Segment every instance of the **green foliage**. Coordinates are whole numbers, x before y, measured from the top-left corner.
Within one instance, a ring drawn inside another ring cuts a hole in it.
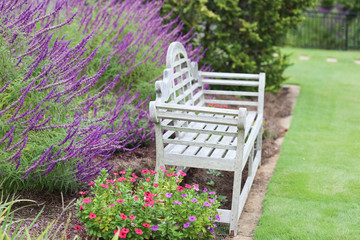
[[[293,0],[289,1],[281,0],[267,1],[205,0],[188,0],[182,1],[170,0],[165,3],[164,13],[168,13],[174,7],[173,17],[180,15],[185,24],[185,29],[193,28],[197,36],[194,40],[194,44],[201,44],[207,51],[205,56],[202,61],[210,63],[215,71],[236,72],[255,72],[264,71],[267,75],[266,90],[273,92],[279,90],[281,83],[286,79],[283,75],[285,68],[289,66],[288,60],[286,56],[281,55],[277,58],[272,57],[274,53],[278,52],[275,46],[280,43],[282,37],[289,29],[294,27],[302,21],[301,10],[311,5],[314,0]]]
[[[128,169],[127,172],[114,173],[120,176],[110,180],[107,173],[104,169],[95,181],[90,182],[91,188],[91,194],[78,200],[78,216],[80,221],[84,223],[89,236],[91,235],[105,239],[110,239],[117,235],[121,238],[136,239],[213,239],[213,231],[215,218],[218,218],[217,210],[219,203],[216,199],[215,192],[209,192],[205,189],[201,193],[196,185],[192,186],[187,184],[183,187],[178,185],[186,174],[180,171],[176,174],[172,168],[170,171],[165,170],[160,173],[159,180],[155,182],[155,171],[143,170],[144,180],[139,181],[137,176]],[[84,191],[79,194],[86,194]]]

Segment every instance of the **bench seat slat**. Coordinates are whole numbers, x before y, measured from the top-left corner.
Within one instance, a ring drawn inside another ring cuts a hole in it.
[[[178,104],[166,103],[157,103],[156,107],[160,109],[173,110],[185,111],[192,112],[206,113],[215,114],[220,114],[234,116],[238,116],[239,112],[238,110],[230,109],[213,108],[209,107],[195,106],[187,106]]]

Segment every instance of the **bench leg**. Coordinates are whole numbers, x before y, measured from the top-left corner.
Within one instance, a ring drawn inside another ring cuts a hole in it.
[[[164,161],[164,148],[162,138],[162,132],[160,126],[160,124],[155,124],[156,145],[156,160],[155,171],[157,171],[157,173],[155,176],[155,180],[157,183],[159,175],[159,174],[161,170],[160,166],[165,166]]]
[[[230,230],[229,234],[232,236],[236,236],[237,234],[238,221],[239,209],[239,205],[241,189],[242,171],[235,171],[234,174],[234,179],[232,196],[231,215]]]
[[[261,157],[262,147],[262,129],[260,129],[260,130],[257,137],[256,144],[256,155],[259,151],[260,154],[260,158]],[[261,158],[259,166],[263,165],[262,164],[262,158]]]

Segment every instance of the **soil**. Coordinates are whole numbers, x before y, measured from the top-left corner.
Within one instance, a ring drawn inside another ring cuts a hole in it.
[[[85,237],[84,233],[77,233],[74,229],[75,225],[82,225],[76,218],[76,212],[73,203],[79,195],[73,194],[64,195],[61,193],[31,192],[26,192],[18,195],[18,199],[29,199],[34,200],[36,204],[23,208],[15,212],[15,218],[27,218],[25,222],[29,224],[40,211],[44,209],[38,219],[36,224],[31,228],[32,233],[36,235],[49,223],[57,219],[57,228],[63,229],[68,219],[69,222],[67,234],[72,240],[76,234]],[[285,86],[276,94],[265,93],[264,120],[264,130],[262,152],[262,165],[258,171],[257,175],[265,174],[260,170],[268,165],[274,167],[276,162],[274,159],[280,151],[280,142],[276,140],[283,137],[288,129],[281,126],[281,120],[290,116],[292,111],[294,95],[290,93],[290,88]],[[211,174],[206,170],[202,169],[190,169],[184,180],[188,183],[198,183],[201,189],[205,187],[216,191],[218,195],[222,195],[226,200],[220,208],[229,208],[231,204],[232,184],[233,176],[231,172],[221,172],[221,176],[215,176],[215,173]],[[148,146],[140,148],[133,152],[121,153],[117,153],[109,160],[115,165],[112,172],[117,172],[131,167],[138,176],[141,170],[146,168],[151,169],[155,169],[155,155],[156,151],[154,142],[150,142]],[[249,212],[246,222],[252,225],[245,229],[239,228],[237,239],[251,239],[253,230],[256,226],[261,211],[262,199],[260,200],[250,201],[250,211],[247,203],[241,218]],[[267,183],[272,174],[271,170],[267,175],[266,179],[260,181],[255,179],[254,185],[262,185],[262,195],[265,195]],[[227,236],[225,232],[217,234],[217,239],[223,239]],[[15,207],[27,205],[24,203],[15,205]],[[254,216],[253,212],[257,212]],[[249,197],[251,199],[251,192]]]

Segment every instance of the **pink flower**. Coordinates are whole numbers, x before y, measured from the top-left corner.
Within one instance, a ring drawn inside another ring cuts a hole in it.
[[[88,184],[89,186],[94,185],[94,181],[92,181]]]
[[[107,178],[106,182],[109,183],[113,183],[115,181],[111,180],[108,180]]]
[[[192,188],[191,185],[187,184],[185,184],[185,188],[187,188],[191,189]]]
[[[146,181],[149,182],[152,180],[150,178],[146,178]]]
[[[81,230],[82,229],[81,226],[77,225],[76,224],[74,230]]]
[[[84,195],[86,194],[86,192],[80,191],[79,194]]]
[[[147,223],[143,223],[143,226],[147,228],[150,228],[150,225]]]
[[[160,166],[161,169],[165,169],[165,167],[164,166]]]
[[[96,218],[96,215],[92,212],[90,212],[89,218],[92,219]]]
[[[150,175],[153,175],[157,173],[156,171],[152,170],[150,171]]]
[[[137,229],[136,227],[135,232],[137,234],[142,235],[143,233],[141,229]]]
[[[84,198],[86,199],[83,199],[83,203],[86,204],[90,203],[92,200],[88,198]]]
[[[138,197],[136,196],[134,196],[135,201],[138,201]]]
[[[153,187],[157,187],[160,186],[156,183],[152,184],[155,186]]]
[[[114,176],[115,174],[115,176],[120,174],[117,173],[113,173]]]
[[[80,205],[80,211],[83,211],[83,205]]]
[[[209,103],[209,106],[214,106],[214,104],[213,103]]]
[[[137,180],[134,178],[130,178],[129,181],[134,182]]]
[[[184,188],[182,186],[178,186],[176,190],[179,191],[184,191]]]
[[[172,177],[172,173],[169,173],[165,176],[169,177]]]
[[[147,202],[145,203],[144,204],[145,207],[150,207],[151,205],[151,204]]]
[[[116,180],[120,182],[126,181],[126,178],[125,177],[121,177]]]
[[[127,217],[125,214],[121,213],[120,216],[124,221],[125,219],[126,221]]]
[[[119,203],[123,203],[125,201],[122,199],[118,199],[117,202]]]
[[[135,219],[135,216],[131,215],[128,217],[132,220]]]
[[[134,173],[131,175],[135,178],[138,178],[138,176]]]
[[[111,207],[114,207],[116,205],[114,204],[111,204],[107,206]]]
[[[185,176],[188,175],[184,172],[180,170],[179,173],[181,176]]]
[[[107,189],[108,189],[109,185],[105,184],[101,184],[101,187],[103,187]]]
[[[141,171],[143,172],[141,173],[146,174],[150,172],[148,169],[147,169]]]
[[[119,174],[126,174],[126,172],[124,171],[120,171]]]

